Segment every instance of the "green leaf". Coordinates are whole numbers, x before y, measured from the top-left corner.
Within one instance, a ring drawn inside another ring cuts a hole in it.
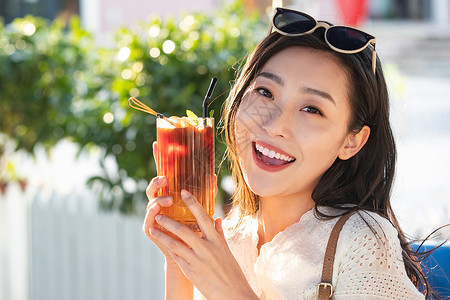
[[[197,126],[198,124],[198,118],[196,114],[190,110],[186,110],[186,113],[187,117],[194,121]]]
[[[186,110],[186,113],[187,117],[188,117],[192,119],[196,119],[198,118],[196,114],[190,110]]]
[[[212,118],[214,117],[214,110],[211,110],[209,113],[209,117]]]

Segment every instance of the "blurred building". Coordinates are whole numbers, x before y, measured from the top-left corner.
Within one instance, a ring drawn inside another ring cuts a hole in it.
[[[8,24],[15,18],[30,14],[51,19],[59,17],[67,18],[74,14],[80,14],[86,28],[96,33],[103,33],[108,32],[119,26],[125,26],[133,24],[138,20],[145,20],[151,15],[157,15],[161,17],[178,13],[186,13],[200,10],[206,12],[213,11],[221,6],[224,1],[216,0],[206,0],[186,1],[182,0],[156,1],[130,0],[126,1],[116,0],[1,0],[0,5],[0,15]],[[342,20],[342,12],[361,7],[365,10],[365,17],[374,20],[411,20],[442,24],[450,24],[450,1],[445,0],[306,0],[242,0],[249,11],[258,10],[264,13],[270,13],[272,6],[281,6],[295,8],[329,20],[339,22],[339,11]]]
[[[129,26],[135,24],[140,20],[147,20],[150,16],[155,15],[163,18],[169,15],[183,13],[187,13],[195,11],[211,12],[219,8],[222,1],[216,0],[204,0],[188,1],[182,0],[160,1],[155,1],[129,0],[125,1],[119,0],[80,0],[80,12],[84,26],[93,32],[98,34],[109,32],[121,26]]]
[[[10,23],[13,19],[23,17],[29,14],[31,15],[44,17],[49,19],[53,19],[57,17],[69,18],[72,14],[79,14],[79,0],[0,0],[0,16],[4,19],[5,23]]]

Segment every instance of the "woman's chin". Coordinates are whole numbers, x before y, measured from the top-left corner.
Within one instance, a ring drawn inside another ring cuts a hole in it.
[[[277,195],[281,192],[278,184],[276,184],[272,181],[266,179],[268,178],[259,178],[251,177],[251,179],[250,179],[246,176],[245,175],[245,180],[247,184],[251,191],[260,197],[269,197]]]

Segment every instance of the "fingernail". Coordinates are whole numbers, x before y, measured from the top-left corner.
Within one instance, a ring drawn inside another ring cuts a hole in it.
[[[158,180],[158,184],[161,185],[165,183],[165,177],[159,177]]]
[[[185,199],[189,197],[189,192],[183,189],[181,191],[181,196],[184,200]]]
[[[157,228],[153,226],[149,229],[151,230],[149,231],[151,235],[154,235],[156,233],[157,229]]]
[[[156,222],[160,223],[158,222],[161,220],[162,216],[160,215],[156,215],[155,218]]]
[[[171,196],[168,196],[165,200],[165,204],[172,204],[173,202],[173,200]]]

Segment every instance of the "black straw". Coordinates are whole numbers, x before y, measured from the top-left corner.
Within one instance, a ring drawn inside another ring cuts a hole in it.
[[[203,102],[203,117],[206,118],[208,117],[208,111],[209,101],[213,92],[214,89],[217,82],[217,78],[212,78],[209,88]]]

